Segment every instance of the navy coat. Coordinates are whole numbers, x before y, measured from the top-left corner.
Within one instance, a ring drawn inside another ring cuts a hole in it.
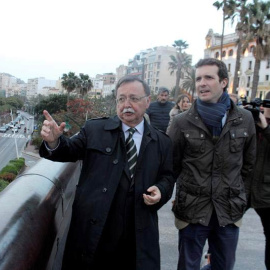
[[[40,155],[51,160],[63,162],[74,162],[78,160],[84,160],[74,202],[71,224],[68,239],[70,248],[69,253],[73,260],[78,261],[83,260],[90,266],[104,227],[109,210],[123,172],[126,166],[126,154],[124,144],[124,135],[119,118],[117,117],[88,120],[78,135],[69,139],[63,136],[60,137],[60,144],[56,150],[49,152],[43,144],[40,149]],[[157,211],[171,198],[175,182],[172,169],[172,143],[168,136],[152,127],[144,120],[144,133],[138,158],[134,180],[135,206],[136,262],[136,270],[156,270],[160,269],[160,257],[158,223]],[[157,205],[147,206],[143,200],[143,194],[151,185],[155,185],[161,190],[161,200]]]

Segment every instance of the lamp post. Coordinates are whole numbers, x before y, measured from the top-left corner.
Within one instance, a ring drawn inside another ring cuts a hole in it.
[[[17,157],[17,159],[19,159],[18,148],[17,143],[16,136],[14,136],[14,137],[15,141],[15,145]],[[11,114],[10,112],[12,121],[13,123],[13,119],[12,108],[11,110]],[[13,134],[15,135],[15,131],[14,129]]]

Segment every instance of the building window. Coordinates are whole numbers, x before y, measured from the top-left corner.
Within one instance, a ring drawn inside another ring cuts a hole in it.
[[[222,57],[225,57],[226,55],[226,53],[225,49],[222,53]]]
[[[228,72],[232,71],[231,70],[231,64],[228,64]]]
[[[248,79],[247,83],[247,87],[251,87],[250,86],[251,77],[249,76],[246,78]]]
[[[270,68],[270,59],[267,60],[266,68]]]
[[[157,63],[157,69],[160,69],[160,63]]]
[[[265,78],[266,81],[269,81],[269,75],[266,75]]]
[[[160,62],[161,58],[161,55],[158,55],[158,59]]]
[[[215,58],[218,59],[219,57],[219,52],[216,52],[215,54]]]
[[[159,82],[159,79],[156,79],[156,83],[158,86]]]
[[[252,67],[252,61],[249,61],[249,68],[251,71]]]
[[[159,73],[161,72],[157,71],[156,73],[156,77],[159,77]]]
[[[233,56],[233,49],[232,49],[230,50],[229,51],[229,56]]]

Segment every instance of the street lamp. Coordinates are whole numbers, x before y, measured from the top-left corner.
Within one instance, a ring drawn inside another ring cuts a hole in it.
[[[17,159],[19,159],[18,148],[17,143],[16,136],[14,136],[15,141],[16,155],[17,153]],[[13,119],[12,108],[11,110],[11,114],[10,112],[12,121],[13,123]],[[15,130],[13,130],[14,135],[15,135]]]

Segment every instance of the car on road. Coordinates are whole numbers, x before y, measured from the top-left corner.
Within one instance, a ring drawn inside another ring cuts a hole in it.
[[[29,119],[33,119],[33,116],[30,116]]]
[[[0,132],[5,133],[7,130],[6,126],[2,126],[1,128],[0,126]]]
[[[18,128],[17,127],[13,127],[12,130],[13,131],[11,132],[18,133]]]

